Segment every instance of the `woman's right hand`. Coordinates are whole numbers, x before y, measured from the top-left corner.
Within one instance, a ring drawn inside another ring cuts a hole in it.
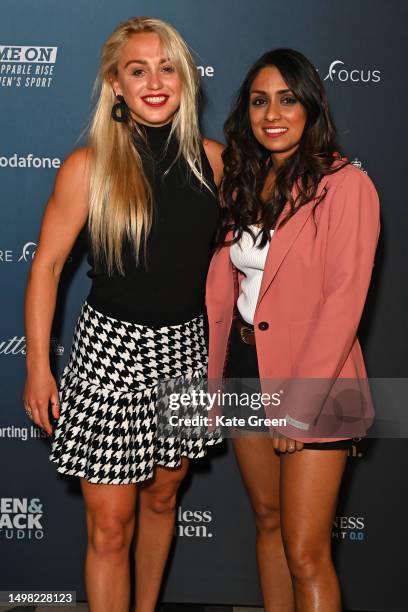
[[[53,433],[49,417],[49,402],[51,402],[52,408],[52,414],[55,419],[58,419],[60,414],[59,409],[60,404],[59,399],[58,388],[54,377],[49,369],[44,369],[39,368],[30,371],[27,375],[23,396],[23,400],[26,412],[35,424],[40,427],[50,435]]]
[[[287,437],[285,436],[275,429],[273,431],[273,448],[281,453],[287,452],[291,453],[302,450],[304,445],[304,443]]]

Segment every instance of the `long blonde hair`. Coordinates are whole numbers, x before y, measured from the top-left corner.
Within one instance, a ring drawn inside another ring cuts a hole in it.
[[[155,18],[137,17],[121,23],[110,36],[103,46],[99,73],[97,82],[100,87],[100,93],[89,132],[89,144],[92,155],[89,200],[89,215],[88,226],[94,258],[100,262],[102,258],[107,265],[108,274],[112,274],[114,267],[123,275],[122,245],[126,234],[133,246],[136,263],[140,258],[140,252],[146,250],[146,243],[153,221],[152,190],[144,171],[141,157],[134,144],[131,132],[138,127],[131,118],[127,122],[119,123],[111,119],[111,109],[116,100],[111,82],[117,71],[118,60],[123,46],[132,35],[143,32],[154,32],[158,34],[164,50],[180,74],[182,89],[180,105],[173,119],[169,140],[174,133],[179,143],[177,158],[184,157],[190,169],[202,184],[211,190],[203,175],[200,150],[201,140],[198,122],[197,102],[199,86],[198,72],[187,45],[180,35],[170,24]]]

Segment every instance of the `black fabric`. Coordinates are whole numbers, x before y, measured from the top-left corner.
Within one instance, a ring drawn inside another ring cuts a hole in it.
[[[212,170],[203,148],[201,154],[204,177],[212,188],[213,194],[194,176],[184,159],[180,159],[165,173],[177,156],[178,140],[173,136],[166,151],[166,143],[172,124],[159,127],[144,127],[147,138],[147,148],[140,139],[135,137],[135,144],[142,156],[145,172],[151,182],[154,198],[153,226],[147,242],[146,257],[137,265],[133,255],[131,243],[126,238],[123,248],[125,267],[125,277],[116,272],[110,278],[103,265],[95,265],[89,245],[89,234],[86,226],[89,270],[87,274],[93,281],[87,300],[90,305],[104,314],[122,320],[156,327],[181,324],[204,312],[205,282],[219,216],[219,208]]]
[[[233,321],[229,342],[229,348],[225,374],[226,378],[233,380],[227,381],[227,389],[229,393],[248,394],[254,393],[258,394],[262,392],[259,379],[258,363],[257,359],[256,346],[245,344],[242,340],[236,325]],[[329,450],[348,449],[353,443],[353,439],[328,442],[316,442],[304,443],[304,448],[319,450]],[[228,416],[234,416],[245,419],[254,414],[261,419],[265,417],[265,411],[263,407],[255,411],[251,407],[234,404],[228,412]],[[269,428],[262,425],[255,427],[248,424],[237,428],[253,432],[268,432]],[[238,312],[239,319],[244,322],[240,316]],[[253,326],[245,323],[249,327]]]

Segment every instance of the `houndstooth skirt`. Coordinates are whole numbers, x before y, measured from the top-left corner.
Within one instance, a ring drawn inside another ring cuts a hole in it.
[[[49,458],[60,473],[83,477],[92,483],[111,484],[127,484],[145,481],[153,477],[155,465],[171,468],[180,467],[182,455],[192,459],[204,457],[207,453],[206,447],[222,441],[220,430],[210,431],[206,428],[177,435],[161,426],[157,408],[166,404],[165,399],[169,391],[200,383],[207,375],[207,353],[203,315],[182,324],[155,328],[119,320],[96,311],[85,299],[75,326],[69,361],[63,371],[59,382],[60,416],[54,429]]]

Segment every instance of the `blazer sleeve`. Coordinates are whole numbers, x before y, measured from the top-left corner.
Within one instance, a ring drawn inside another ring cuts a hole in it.
[[[306,431],[319,414],[323,399],[327,394],[342,368],[356,338],[357,331],[362,314],[371,278],[380,229],[380,211],[378,194],[371,180],[364,172],[353,169],[346,174],[342,182],[334,188],[330,198],[330,203],[323,287],[323,300],[318,315],[309,328],[300,346],[297,361],[294,365],[293,379],[299,381],[306,378],[319,380],[317,387],[292,381],[286,394],[284,403],[290,425],[283,433],[290,437],[291,433]],[[299,389],[294,389],[295,385],[300,385]],[[323,398],[320,402],[316,398]]]

